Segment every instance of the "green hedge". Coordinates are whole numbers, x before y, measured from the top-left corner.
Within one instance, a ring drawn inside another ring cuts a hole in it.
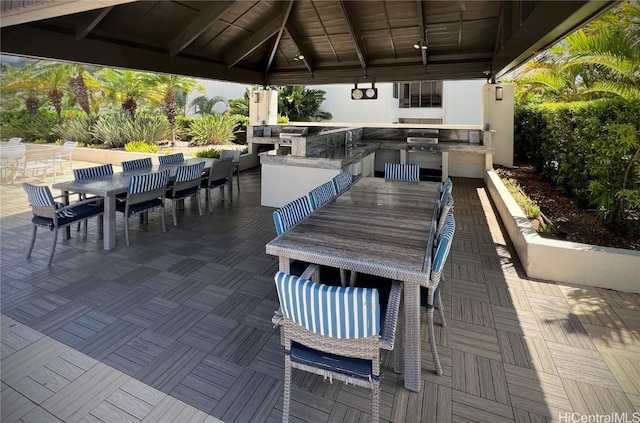
[[[640,205],[640,158],[638,154],[639,142],[635,127],[640,117],[640,101],[629,101],[618,99],[605,99],[591,102],[561,103],[549,103],[518,107],[516,111],[514,135],[514,150],[516,158],[532,164],[542,176],[553,181],[561,188],[584,204],[596,208],[600,217],[606,222],[612,224],[616,230],[621,232],[638,230]]]

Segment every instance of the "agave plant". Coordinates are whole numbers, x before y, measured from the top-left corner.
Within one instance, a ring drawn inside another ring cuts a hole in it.
[[[238,125],[238,121],[234,117],[223,115],[205,115],[192,121],[189,131],[193,141],[196,145],[219,144],[223,144],[230,143],[235,137],[234,133]]]

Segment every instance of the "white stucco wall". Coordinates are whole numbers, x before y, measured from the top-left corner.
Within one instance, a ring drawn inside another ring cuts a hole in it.
[[[482,95],[482,88],[486,83],[484,79],[475,79],[477,80],[453,81],[444,81],[443,86],[444,102],[443,100],[444,114],[444,124],[481,125],[482,107],[483,102]]]
[[[198,79],[205,89],[205,93],[191,93],[188,98],[189,104],[195,98],[202,95],[206,95],[209,99],[216,96],[224,97],[226,100],[244,97],[245,88],[251,88],[251,85],[242,84],[216,80]],[[221,113],[225,111],[228,107],[223,103],[218,103],[214,108],[216,112]],[[193,114],[194,110],[189,110],[189,114]]]
[[[326,92],[326,99],[322,104],[321,109],[329,112],[333,115],[332,121],[337,122],[380,123],[390,123],[394,121],[393,108],[393,103],[397,109],[397,99],[393,99],[393,84],[389,83],[375,84],[378,91],[378,98],[375,100],[351,100],[351,90],[355,86],[352,84],[340,84],[318,85],[307,86],[307,88],[322,90]],[[369,88],[371,84],[360,84],[359,88]]]

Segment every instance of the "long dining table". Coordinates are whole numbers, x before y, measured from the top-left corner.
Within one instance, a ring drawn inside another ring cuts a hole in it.
[[[150,168],[139,169],[122,172],[116,172],[110,175],[106,175],[93,178],[54,183],[51,188],[61,190],[63,195],[68,199],[69,193],[87,194],[104,198],[104,209],[103,230],[104,234],[103,245],[104,250],[109,250],[115,248],[116,244],[116,195],[127,192],[130,178],[132,175],[162,171],[166,169],[170,169],[170,180],[174,179],[178,166],[185,165],[189,165],[205,161],[205,171],[209,170],[216,159],[202,158],[195,158],[169,164],[155,165]],[[64,236],[69,237],[68,232]]]
[[[404,356],[405,388],[415,392],[420,391],[421,357],[420,320],[420,285],[427,282],[429,277],[441,184],[434,182],[419,182],[393,181],[380,178],[362,178],[335,199],[312,213],[297,225],[266,244],[266,253],[279,257],[279,267],[281,271],[289,273],[291,260],[297,260],[379,276],[403,282],[403,297],[405,325],[404,340]]]

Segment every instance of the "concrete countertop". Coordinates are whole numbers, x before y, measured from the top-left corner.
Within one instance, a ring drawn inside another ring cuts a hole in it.
[[[371,154],[373,154],[380,148],[380,143],[374,142],[362,147],[355,142],[356,146],[347,148],[343,147],[332,148],[328,147],[315,149],[310,149],[308,157],[302,157],[290,155],[278,155],[275,150],[270,151],[259,154],[262,165],[265,164],[319,168],[332,169],[341,169],[345,166],[360,161]]]

